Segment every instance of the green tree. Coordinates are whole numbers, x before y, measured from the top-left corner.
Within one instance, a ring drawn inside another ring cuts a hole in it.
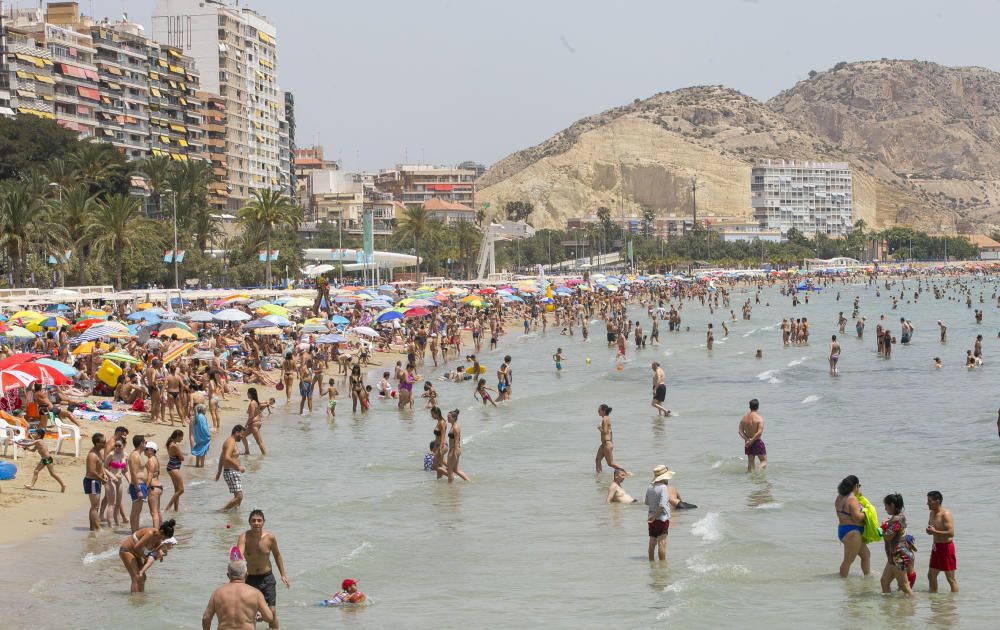
[[[527,220],[529,216],[533,213],[534,207],[532,203],[523,201],[512,201],[505,204],[504,210],[508,219],[512,221],[518,221]]]
[[[217,180],[209,162],[189,161],[177,164],[167,173],[167,185],[176,195],[178,228],[183,234],[193,236],[195,246],[204,253],[209,241],[218,236],[219,228],[214,208],[208,202],[208,186]]]
[[[110,255],[113,261],[115,284],[116,289],[122,290],[122,271],[126,252],[150,248],[155,243],[158,247],[162,242],[163,227],[156,222],[145,217],[139,201],[133,197],[123,194],[114,194],[98,202],[94,213],[90,215],[88,223],[88,236],[91,240],[96,251],[101,255]]]
[[[587,241],[587,249],[589,254],[590,264],[593,267],[594,259],[594,250],[597,244],[601,242],[605,235],[605,230],[600,224],[589,222],[584,225],[584,231]]]
[[[170,187],[168,183],[174,167],[174,161],[167,155],[145,157],[137,166],[137,172],[145,178],[150,189],[150,196],[155,212],[154,216],[158,218],[162,217],[161,199],[162,193]]]
[[[90,186],[92,194],[103,194],[118,193],[127,194],[129,188],[126,176],[128,170],[124,158],[109,144],[88,142],[81,144],[74,152],[69,155],[68,162],[79,179]]]
[[[656,217],[655,211],[649,207],[644,207],[642,216],[643,220],[643,234],[647,239],[653,236],[653,227]]]
[[[61,196],[51,202],[55,212],[58,222],[65,231],[66,241],[73,253],[73,257],[77,266],[77,282],[80,286],[85,284],[85,263],[89,259],[90,249],[90,232],[88,224],[91,216],[97,211],[97,197],[91,194],[89,189],[80,183],[62,190]]]
[[[281,190],[260,189],[253,191],[253,200],[246,206],[239,211],[238,215],[245,228],[249,225],[255,233],[263,237],[263,243],[267,253],[265,267],[265,281],[268,288],[272,287],[272,268],[270,256],[273,235],[276,228],[288,227],[293,230],[297,228],[301,218],[301,209],[293,204],[289,198],[283,194]]]
[[[611,209],[605,206],[602,206],[597,209],[596,215],[603,233],[602,237],[605,244],[609,242],[613,235],[615,226],[611,218]]]
[[[420,270],[422,262],[420,258],[421,242],[430,228],[431,219],[430,214],[421,206],[409,208],[404,211],[396,230],[395,234],[401,243],[411,243],[417,258],[416,271],[416,282],[420,284]]]
[[[35,235],[45,234],[44,223],[41,219],[45,208],[44,199],[32,190],[26,181],[13,181],[0,183],[0,243],[7,255],[15,286],[24,286],[24,271],[28,255],[32,248]]]
[[[480,243],[482,239],[482,234],[478,228],[471,222],[462,221],[450,226],[450,231],[457,249],[457,258],[461,265],[463,270],[463,277],[467,279],[471,278],[471,265],[473,258],[478,252]]]
[[[0,117],[0,180],[8,180],[20,177],[33,168],[46,166],[53,159],[62,158],[77,148],[80,144],[76,133],[64,128],[53,121],[29,115],[24,115],[13,118]]]

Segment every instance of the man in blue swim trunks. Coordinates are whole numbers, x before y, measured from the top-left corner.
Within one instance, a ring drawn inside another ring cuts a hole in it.
[[[132,502],[130,516],[130,526],[133,533],[139,529],[139,523],[143,506],[148,494],[146,482],[147,478],[146,467],[142,461],[141,457],[145,450],[145,435],[135,435],[132,440],[134,449],[129,455],[127,460],[129,485],[128,492]]]

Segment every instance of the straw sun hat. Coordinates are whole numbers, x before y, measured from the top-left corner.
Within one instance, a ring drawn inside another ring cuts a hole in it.
[[[653,478],[652,483],[656,483],[662,481],[668,481],[674,476],[675,472],[670,470],[666,465],[658,465],[653,470]]]

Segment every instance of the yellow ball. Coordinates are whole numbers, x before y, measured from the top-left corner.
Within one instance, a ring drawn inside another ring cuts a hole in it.
[[[546,307],[546,311],[549,312],[553,312],[554,310],[554,305],[552,304],[547,304]]]
[[[591,359],[589,358],[590,357],[586,358],[586,363],[589,364],[591,363]]]

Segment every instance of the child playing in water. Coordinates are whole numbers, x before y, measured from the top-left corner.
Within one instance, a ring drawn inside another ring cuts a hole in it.
[[[438,445],[437,441],[431,441],[429,445],[429,451],[425,454],[423,463],[424,471],[431,471],[434,469],[433,462],[434,456],[437,450]]]
[[[437,393],[431,382],[425,380],[424,391],[421,397],[428,398],[427,407],[429,409],[437,406]]]
[[[561,371],[562,367],[562,358],[563,360],[562,352],[562,348],[557,348],[557,350],[553,357],[557,371]]]
[[[327,413],[327,418],[335,418],[335,413],[337,402],[336,398],[339,393],[336,387],[334,378],[330,378],[328,381],[328,386],[325,391],[320,386],[320,396],[328,396]]]
[[[158,559],[161,563],[167,554],[178,542],[175,537],[171,537],[162,542],[157,549],[146,552],[146,560],[144,565],[138,574],[141,579]]]
[[[44,443],[45,428],[38,428],[36,433],[37,437],[33,442],[29,443],[25,442],[21,444],[22,448],[39,453],[40,460],[33,472],[33,477],[31,483],[23,486],[28,489],[32,489],[37,481],[40,472],[43,468],[47,469],[50,474],[61,486],[61,492],[65,492],[66,487],[64,483],[56,473],[53,466],[54,461]]]
[[[392,388],[389,380],[390,372],[383,372],[382,377],[378,384],[378,396],[383,399],[394,398],[396,397],[396,393]]]
[[[357,589],[357,584],[356,580],[350,579],[345,579],[342,584],[342,590],[328,599],[322,601],[319,605],[324,607],[363,604],[367,599],[365,594]]]
[[[372,391],[372,385],[367,385],[361,393],[359,398],[361,405],[362,412],[367,412],[370,407],[370,395]]]
[[[488,403],[492,404],[495,408],[497,406],[488,392],[492,391],[497,392],[486,386],[486,380],[481,378],[478,382],[476,392],[474,392],[474,400],[478,395],[482,400],[484,406]]]

